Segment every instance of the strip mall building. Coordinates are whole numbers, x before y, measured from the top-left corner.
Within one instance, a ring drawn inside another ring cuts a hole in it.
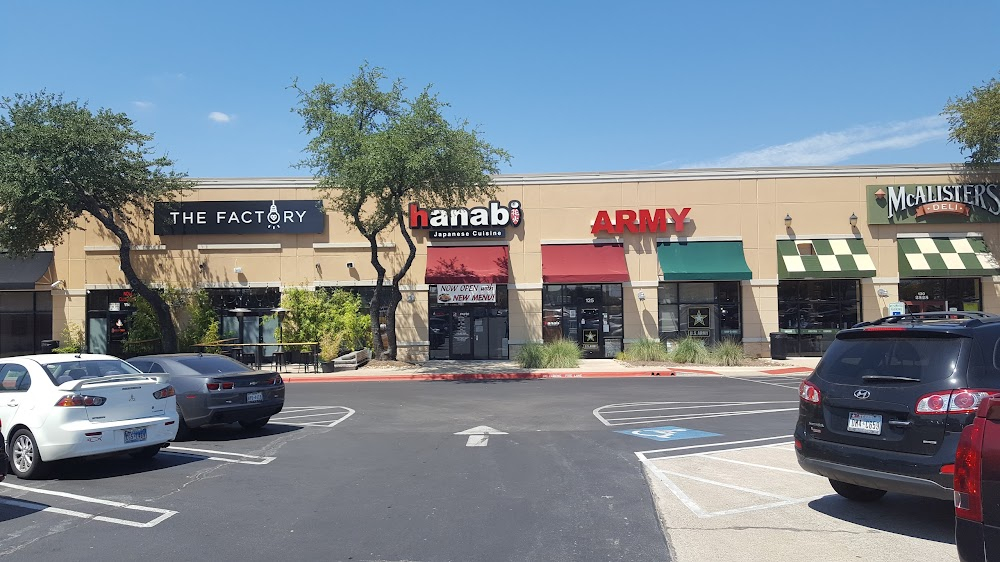
[[[403,284],[396,324],[401,359],[485,359],[512,357],[523,343],[565,338],[579,342],[588,357],[611,357],[637,339],[692,337],[741,340],[749,353],[767,355],[772,332],[787,334],[790,355],[820,355],[839,329],[899,311],[978,310],[1000,313],[1000,274],[994,252],[1000,245],[1000,189],[996,184],[963,182],[962,166],[914,166],[745,169],[498,176],[496,201],[470,202],[465,209],[433,209],[416,200],[406,209],[418,254]],[[326,210],[311,178],[205,179],[176,206],[160,205],[134,235],[133,258],[140,276],[156,285],[205,288],[222,318],[224,331],[238,333],[244,341],[273,342],[275,321],[269,318],[283,290],[349,288],[370,299],[375,281],[368,245],[340,216]],[[90,352],[116,352],[127,333],[129,289],[119,268],[115,239],[94,222],[81,221],[82,230],[69,233],[61,244],[25,262],[8,261],[0,276],[0,356],[33,352],[70,322],[84,326]],[[391,272],[405,259],[406,245],[398,231],[385,237],[378,252]],[[239,319],[234,309],[250,309]]]

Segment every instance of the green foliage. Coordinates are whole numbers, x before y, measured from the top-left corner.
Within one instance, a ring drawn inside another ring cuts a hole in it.
[[[726,339],[712,346],[711,353],[712,363],[724,366],[738,366],[743,364],[746,358],[746,355],[742,344],[732,339]]]
[[[175,318],[178,328],[178,337],[179,349],[183,351],[198,351],[194,344],[215,342],[219,339],[219,324],[218,313],[213,307],[207,291],[201,290],[191,292],[168,287],[165,291],[165,299],[174,304]]]
[[[399,226],[408,251],[398,270],[391,274],[392,294],[398,294],[399,284],[411,265],[417,251],[405,226],[404,208],[414,200],[428,207],[448,207],[489,199],[497,192],[491,175],[499,173],[499,163],[509,161],[508,153],[485,142],[477,129],[470,128],[466,120],[451,124],[441,112],[447,106],[426,88],[413,98],[407,98],[400,79],[385,87],[386,77],[382,69],[365,64],[347,84],[341,87],[328,83],[320,83],[308,90],[299,87],[297,81],[291,85],[298,93],[298,105],[295,111],[303,118],[303,131],[310,137],[305,152],[309,155],[299,165],[311,170],[318,180],[317,185],[332,208],[343,215],[370,244],[379,287],[387,275],[377,250],[380,236]],[[370,332],[378,333],[378,318],[370,318]],[[377,309],[382,305],[381,294],[377,292],[374,303]],[[396,303],[393,299],[388,304],[393,315]],[[395,342],[395,333],[390,333],[390,341]],[[390,317],[389,330],[395,331]],[[377,342],[376,356],[382,343]]]
[[[84,350],[86,342],[83,327],[76,323],[70,322],[63,328],[60,338],[60,346],[52,350],[56,353],[80,353]]]
[[[345,336],[344,332],[327,332],[320,341],[319,357],[321,361],[326,362],[332,361],[341,355],[343,342]]]
[[[215,342],[220,339],[220,323],[217,318],[210,321],[201,335],[195,343],[207,344]],[[192,349],[198,351],[202,351],[205,353],[220,353],[220,347],[216,346],[208,346],[201,348],[194,348],[192,345]]]
[[[582,351],[576,342],[565,339],[559,339],[545,344],[545,368],[574,368],[578,366],[582,356]]]
[[[626,361],[632,361],[661,362],[669,360],[669,355],[663,343],[658,340],[648,339],[644,339],[631,344],[617,357]]]
[[[323,291],[309,291],[298,289],[288,289],[282,295],[281,306],[289,310],[282,322],[282,330],[283,340],[289,342],[322,342],[327,334],[339,335],[339,346],[348,351],[370,346],[371,342],[370,323],[369,315],[362,313],[362,302],[360,296],[348,291],[338,289],[329,294]]]
[[[524,368],[572,368],[577,367],[582,356],[582,351],[576,343],[569,340],[561,339],[551,342],[543,343],[529,342],[521,347],[515,358],[519,365]]]
[[[87,211],[102,221],[108,218],[120,224],[132,224],[132,216],[147,217],[154,202],[173,198],[188,186],[181,174],[165,171],[174,163],[165,157],[150,158],[153,151],[148,145],[153,137],[137,132],[127,115],[104,109],[93,112],[79,101],[64,101],[62,96],[43,92],[4,98],[0,102],[0,197],[5,212],[0,215],[0,245],[15,255],[31,255],[40,246],[59,243],[66,232],[76,227],[76,219]]]
[[[545,363],[545,352],[543,344],[535,342],[528,342],[519,349],[515,357],[516,362],[523,368],[543,368]]]
[[[949,99],[942,113],[947,116],[950,127],[949,140],[960,145],[963,153],[969,152],[969,162],[974,165],[985,165],[1000,162],[1000,82],[995,77],[979,87],[975,87],[964,97]]]
[[[670,355],[671,360],[680,363],[684,363],[703,364],[710,358],[710,354],[703,340],[698,338],[687,337],[677,341]]]
[[[152,306],[148,301],[134,292],[128,301],[134,311],[128,321],[128,337],[123,343],[123,350],[128,353],[137,354],[152,352],[158,348],[162,333],[160,325]]]

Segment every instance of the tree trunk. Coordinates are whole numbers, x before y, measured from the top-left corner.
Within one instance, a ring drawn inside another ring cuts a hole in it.
[[[131,247],[130,238],[125,230],[114,221],[114,214],[112,210],[98,205],[93,200],[92,207],[88,206],[88,210],[99,222],[119,239],[119,253],[122,271],[131,289],[148,301],[156,314],[161,332],[162,353],[176,353],[178,349],[177,333],[168,305],[159,292],[152,289],[137,275],[131,261],[130,251]]]
[[[407,258],[399,269],[393,276],[391,281],[392,287],[387,322],[387,331],[389,347],[388,354],[393,360],[397,359],[397,339],[395,327],[395,315],[398,305],[402,298],[400,288],[400,283],[412,265],[416,254],[416,247],[407,229],[406,220],[400,206],[399,210],[396,214],[396,221],[402,235],[407,244],[408,250]]]

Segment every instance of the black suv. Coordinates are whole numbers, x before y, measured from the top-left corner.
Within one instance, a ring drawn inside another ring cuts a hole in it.
[[[836,493],[855,501],[875,501],[889,491],[951,500],[957,444],[963,428],[972,422],[982,398],[1000,391],[1000,316],[977,312],[941,312],[899,315],[863,323],[839,332],[813,373],[801,383],[799,416],[794,435],[798,462],[806,470],[828,478]]]

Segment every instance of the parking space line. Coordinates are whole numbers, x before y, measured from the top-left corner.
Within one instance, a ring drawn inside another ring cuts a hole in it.
[[[698,456],[714,461],[725,462],[740,465],[771,470],[799,475],[804,475],[812,477],[824,479],[824,478],[818,475],[799,470],[789,469],[753,463],[720,457],[710,453],[700,453]]]
[[[703,408],[754,405],[790,403],[796,403],[798,401],[784,400],[782,401],[772,401],[740,402],[710,403],[700,403],[694,406],[673,406],[658,408],[648,408],[625,410],[616,410],[612,411],[604,410],[600,413],[606,414],[629,413],[647,411],[671,410]],[[671,402],[668,404],[676,404],[679,402]],[[653,405],[651,402],[643,405]],[[601,408],[608,408],[606,406]]]
[[[202,456],[201,453],[213,456],[204,457],[205,459],[238,464],[261,465],[266,465],[273,461],[277,457],[262,456],[203,449],[184,447],[180,447],[172,445],[168,448],[162,450],[160,454],[173,454],[191,456]],[[236,459],[215,456],[213,455],[226,455],[234,457],[241,457]]]
[[[660,469],[658,469],[659,473],[674,476],[721,487],[760,496],[769,497],[783,501],[787,501],[795,499],[785,496],[726,483],[711,480],[691,475]]]
[[[724,447],[728,445],[735,445],[749,443],[759,443],[765,441],[771,441],[781,439],[788,439],[792,437],[791,435],[785,435],[772,437],[751,439],[726,442],[709,443],[696,445],[691,445],[660,449],[641,451],[635,453],[642,463],[651,460],[647,455],[651,454],[712,447]],[[723,450],[732,451],[756,448],[760,446],[753,446],[751,447],[729,448]],[[679,455],[671,456],[668,458],[678,458],[686,456],[693,456],[705,454],[702,452],[685,455]],[[776,444],[766,446],[787,445],[787,442]]]
[[[4,482],[0,482],[0,486],[32,493],[51,495],[64,498],[118,508],[160,514],[149,522],[140,522],[70,510],[24,500],[11,498],[0,498],[0,503],[28,509],[111,523],[140,528],[151,528],[179,512],[154,507],[128,504],[114,501],[88,497],[70,493],[51,490],[38,489]]]
[[[797,411],[798,407],[793,408],[788,408],[757,410],[747,410],[724,412],[693,414],[685,414],[662,416],[649,416],[630,418],[620,418],[623,420],[639,420],[637,421],[622,421],[619,423],[609,424],[613,426],[643,424],[647,424],[653,421],[662,422],[727,417],[758,414],[774,413],[778,412]]]
[[[319,427],[332,428],[351,417],[356,413],[354,409],[343,406],[320,406],[316,407],[300,407],[286,408],[282,411],[295,414],[322,410],[341,410],[344,412],[325,412],[317,414],[308,414],[277,417],[273,417],[269,423],[278,425],[299,426]],[[340,417],[330,422],[322,422],[316,421],[302,422],[288,421],[300,418],[313,417],[333,416],[339,413]]]
[[[749,382],[774,386],[796,390],[799,388],[799,385],[790,386],[786,384],[781,384],[774,382],[752,379],[754,378],[741,377],[726,375],[718,375],[725,378],[735,380],[739,380]],[[800,381],[803,379],[795,379]]]

